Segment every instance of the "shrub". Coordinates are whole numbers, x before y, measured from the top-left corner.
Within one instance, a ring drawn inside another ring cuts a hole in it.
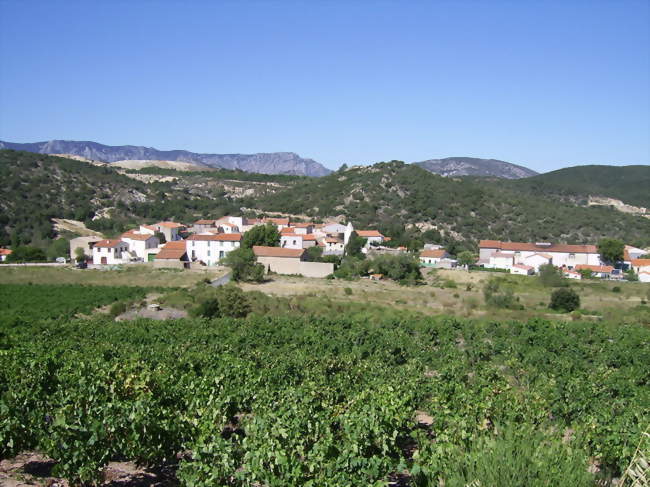
[[[114,303],[110,306],[109,312],[109,316],[113,317],[114,318],[126,312],[127,310],[127,304],[123,301],[119,301]]]
[[[264,266],[256,262],[255,256],[252,249],[242,247],[228,253],[222,262],[231,268],[232,272],[232,279],[235,281],[262,282],[264,279]]]
[[[344,293],[347,295],[352,295],[353,293],[352,289],[348,287],[344,288]]]
[[[619,286],[615,286],[612,288],[612,292],[615,293],[619,293],[621,292],[621,288]]]
[[[504,278],[498,278],[492,277],[485,285],[483,291],[486,304],[493,307],[511,309],[523,309],[522,305],[518,304],[518,300],[510,289],[502,290],[500,285],[504,282]]]
[[[573,289],[567,288],[562,288],[554,291],[551,296],[551,300],[549,306],[550,308],[558,311],[571,312],[579,308],[580,306],[580,299],[577,293]]]
[[[221,315],[234,318],[240,318],[245,317],[251,312],[251,305],[249,300],[245,293],[238,287],[232,284],[228,284],[217,289],[217,297],[219,308]]]
[[[442,287],[443,288],[456,289],[457,287],[457,285],[455,281],[451,279],[447,279],[443,282]]]
[[[201,302],[194,308],[190,309],[190,315],[193,317],[216,318],[221,316],[219,302],[216,298],[210,298]]]
[[[542,285],[546,287],[563,287],[568,285],[562,274],[560,270],[551,264],[545,264],[539,267],[539,279]]]

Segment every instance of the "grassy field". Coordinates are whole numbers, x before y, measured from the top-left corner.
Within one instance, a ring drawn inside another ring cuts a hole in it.
[[[7,284],[78,284],[116,286],[169,287],[184,287],[191,286],[205,279],[215,279],[227,273],[225,268],[209,268],[194,270],[157,269],[147,264],[138,264],[134,265],[124,266],[123,270],[99,270],[89,269],[81,270],[70,267],[61,268],[47,267],[4,267],[0,264],[0,283]]]

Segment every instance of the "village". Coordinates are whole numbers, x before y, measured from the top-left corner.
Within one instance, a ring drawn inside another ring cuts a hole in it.
[[[264,266],[264,272],[313,278],[324,278],[332,275],[335,269],[334,262],[313,261],[307,249],[315,247],[320,249],[317,255],[342,257],[353,234],[365,240],[360,252],[370,257],[383,254],[397,255],[409,252],[405,247],[388,246],[391,238],[376,230],[355,229],[351,222],[344,224],[336,222],[320,223],[294,222],[289,218],[261,218],[253,219],[236,216],[225,216],[218,219],[201,219],[189,225],[168,221],[141,225],[122,234],[119,238],[107,239],[96,236],[83,236],[70,240],[70,260],[80,268],[99,268],[126,264],[149,263],[155,268],[195,269],[222,265],[225,257],[232,251],[239,248],[244,234],[259,225],[273,224],[279,232],[279,239],[274,246],[252,246],[256,261]],[[478,257],[472,262],[461,262],[440,245],[427,244],[417,253],[421,267],[439,269],[473,269],[529,276],[538,274],[541,267],[549,264],[559,269],[565,278],[579,280],[585,277],[618,280],[625,280],[631,270],[640,282],[650,282],[650,259],[646,258],[648,251],[625,244],[623,259],[616,266],[606,263],[595,245],[512,242],[493,240],[480,240]],[[8,249],[0,249],[0,262],[5,262],[12,251]]]

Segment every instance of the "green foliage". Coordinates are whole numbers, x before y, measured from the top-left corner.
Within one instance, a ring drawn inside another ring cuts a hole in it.
[[[594,476],[588,472],[588,466],[584,450],[576,449],[565,443],[558,436],[538,431],[530,427],[517,428],[511,426],[492,435],[480,436],[460,451],[456,457],[456,464],[450,470],[450,475],[445,484],[450,487],[485,486],[535,487],[560,486],[590,487],[594,485]]]
[[[419,283],[422,279],[419,262],[418,258],[412,255],[403,253],[395,255],[383,254],[377,256],[370,261],[370,266],[373,272],[381,274],[401,284],[413,285]]]
[[[109,316],[114,317],[116,317],[126,312],[128,308],[126,302],[122,301],[117,301],[110,306],[109,311]]]
[[[621,287],[619,286],[615,286],[612,288],[612,292],[615,293],[621,293]]]
[[[222,262],[232,270],[232,279],[235,281],[262,282],[264,279],[264,274],[265,270],[263,265],[256,262],[256,259],[252,249],[243,246],[227,253]]]
[[[195,307],[190,310],[190,316],[195,317],[212,318],[216,318],[222,316],[220,311],[219,300],[215,297],[209,298],[202,301]]]
[[[242,318],[247,316],[251,310],[251,305],[247,296],[241,289],[233,284],[228,284],[217,288],[217,293],[216,293],[220,311],[222,316],[234,318]]]
[[[598,246],[598,251],[604,261],[611,264],[615,264],[623,259],[624,255],[624,243],[620,240],[612,238],[604,238],[599,241]]]
[[[545,287],[561,287],[569,285],[566,280],[563,276],[561,270],[557,268],[551,264],[544,264],[539,267],[539,274],[538,278],[541,284]]]
[[[308,247],[305,251],[305,260],[312,262],[322,262],[323,256],[322,257],[323,251],[323,247],[315,245],[317,246]]]
[[[634,269],[629,269],[629,270],[625,272],[626,280],[631,282],[635,282],[639,281],[639,278]]]
[[[84,250],[82,247],[77,247],[74,252],[74,258],[78,261],[85,261],[86,257]]]
[[[631,462],[648,419],[648,400],[644,378],[650,358],[650,330],[643,326],[533,320],[526,322],[482,322],[451,319],[396,319],[308,318],[276,318],[153,321],[139,319],[126,325],[102,318],[85,321],[27,321],[0,327],[0,454],[4,459],[24,450],[38,450],[58,461],[55,473],[77,482],[97,482],[103,466],[115,458],[156,466],[180,454],[178,477],[182,485],[202,486],[223,485],[385,485],[393,473],[407,471],[415,485],[582,485],[597,481],[585,468],[592,457],[612,476],[618,476]],[[432,425],[419,427],[413,419],[416,411],[430,412]]]
[[[137,287],[125,287],[74,285],[62,285],[40,284],[27,285],[17,284],[0,284],[0,326],[16,322],[35,321],[42,319],[71,318],[78,314],[86,314],[99,307],[119,301],[144,297],[145,289]]]
[[[553,291],[549,307],[554,310],[566,312],[572,312],[580,307],[580,297],[573,289],[567,288],[560,288]]]
[[[497,308],[514,309],[523,309],[523,306],[520,305],[512,290],[503,287],[505,280],[502,278],[492,277],[484,284],[483,293],[486,305]]]
[[[352,295],[353,293],[352,289],[348,287],[344,288],[344,293],[347,295]]]
[[[14,248],[11,254],[7,258],[7,262],[13,263],[34,262],[42,262],[47,260],[47,258],[44,251],[39,248],[30,246],[19,246]]]
[[[341,263],[334,273],[334,277],[345,279],[354,279],[368,275],[371,264],[369,260],[350,256],[346,256],[341,262]]]
[[[257,225],[252,228],[243,235],[241,245],[244,248],[250,249],[254,246],[269,246],[274,247],[279,245],[280,239],[280,233],[275,224],[269,222],[263,225]]]
[[[475,263],[477,259],[477,255],[469,251],[464,251],[462,252],[461,252],[457,255],[458,265],[463,266],[469,266]]]
[[[594,278],[594,274],[592,270],[590,269],[581,269],[579,272],[581,276],[582,279],[592,279]]]
[[[354,230],[350,236],[347,244],[345,248],[345,255],[349,257],[364,259],[365,255],[360,251],[366,245],[366,239],[360,237]]]
[[[46,250],[46,256],[48,260],[54,260],[60,257],[69,258],[69,240],[63,238],[59,238],[53,240]]]

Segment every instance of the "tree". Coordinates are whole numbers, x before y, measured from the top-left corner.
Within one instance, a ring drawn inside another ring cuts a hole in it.
[[[190,315],[194,317],[216,318],[221,316],[219,302],[217,298],[210,298],[201,302],[194,308],[190,309]]]
[[[264,266],[257,262],[252,249],[241,247],[228,253],[222,261],[225,265],[231,268],[232,272],[232,279],[235,281],[243,281],[262,282],[264,278]]]
[[[14,248],[11,254],[7,258],[7,262],[42,262],[47,260],[46,256],[43,250],[39,248],[30,246],[19,246]]]
[[[251,305],[249,300],[245,293],[238,287],[233,284],[228,284],[217,289],[217,298],[222,316],[225,316],[235,318],[242,318],[247,316],[251,310]]]
[[[613,265],[622,260],[624,256],[624,243],[618,239],[610,238],[604,238],[599,241],[598,246],[598,251],[602,259],[607,263]]]
[[[280,233],[278,230],[276,225],[272,223],[268,223],[264,225],[257,225],[245,233],[244,233],[241,244],[242,247],[250,249],[254,246],[278,246],[280,241]]]
[[[474,264],[476,261],[476,255],[473,253],[469,251],[463,251],[458,254],[457,259],[459,265],[464,266],[468,266]]]
[[[159,243],[162,244],[166,243],[166,238],[163,232],[155,232],[154,235],[156,237],[159,239]]]
[[[313,246],[306,249],[305,253],[305,257],[307,261],[314,262],[321,262],[322,260],[323,248],[320,246]]]
[[[365,255],[360,251],[366,245],[366,239],[360,237],[354,230],[351,234],[347,244],[345,248],[345,255],[350,257],[365,258]]]
[[[417,238],[414,238],[408,241],[407,250],[411,252],[416,252],[420,250],[424,247],[424,243],[421,239]]]
[[[420,270],[419,259],[411,255],[404,254],[390,255],[380,255],[373,259],[370,264],[374,273],[382,274],[402,284],[408,284],[410,285],[419,283],[422,279]]]
[[[75,253],[74,257],[77,262],[81,262],[86,260],[86,256],[84,251],[82,247],[77,247],[75,250],[74,255]]]
[[[560,270],[551,264],[544,264],[539,267],[539,279],[542,285],[546,287],[562,287],[567,285],[566,281],[563,276]]]
[[[49,260],[54,260],[59,257],[65,257],[69,255],[69,241],[63,238],[59,238],[52,241],[52,242],[48,247],[46,251],[46,255]]]
[[[552,294],[549,308],[560,311],[571,312],[580,307],[580,299],[578,294],[573,289],[567,288],[556,289]]]

